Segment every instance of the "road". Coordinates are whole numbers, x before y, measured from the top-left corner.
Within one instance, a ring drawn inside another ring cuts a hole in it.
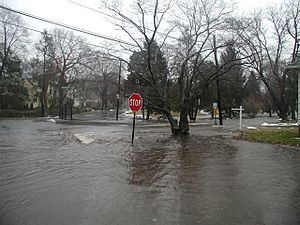
[[[191,135],[184,138],[172,137],[169,127],[141,125],[137,126],[134,145],[131,144],[131,126],[123,123],[99,125],[95,126],[59,124],[50,121],[38,120],[12,119],[8,120],[0,120],[0,225],[36,224],[51,225],[128,224],[132,225],[145,224],[194,224],[265,225],[300,224],[300,148],[245,142],[232,139],[230,131],[237,125],[239,121],[224,121],[225,127],[215,127],[206,123],[191,127]]]

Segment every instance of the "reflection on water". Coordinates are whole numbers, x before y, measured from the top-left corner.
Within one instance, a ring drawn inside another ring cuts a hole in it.
[[[300,198],[300,151],[294,148],[266,145],[232,140],[226,135],[226,130],[221,131],[217,128],[205,127],[192,127],[192,135],[183,138],[171,136],[168,128],[137,128],[134,146],[130,144],[131,127],[121,126],[88,126],[68,126],[45,122],[33,122],[29,120],[9,120],[0,122],[0,224],[117,224],[300,224]],[[94,142],[88,145],[80,143],[73,134],[93,134]]]

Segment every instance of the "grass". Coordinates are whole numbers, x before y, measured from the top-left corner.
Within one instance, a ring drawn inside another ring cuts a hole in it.
[[[239,138],[245,140],[249,141],[266,143],[273,144],[280,144],[285,145],[300,146],[300,139],[298,136],[298,128],[287,128],[277,129],[263,128],[265,129],[255,130],[250,130],[244,131],[242,135],[239,136]]]

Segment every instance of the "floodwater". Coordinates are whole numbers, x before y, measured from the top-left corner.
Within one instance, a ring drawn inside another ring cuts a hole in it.
[[[300,224],[300,148],[278,146],[233,140],[228,130],[207,125],[191,127],[191,135],[185,138],[171,137],[169,127],[142,126],[137,127],[134,145],[131,145],[131,125],[81,126],[59,124],[43,121],[21,120],[0,120],[0,225],[11,225],[28,224],[59,225],[128,224],[132,225],[203,224],[217,225],[222,224],[237,225]],[[81,138],[81,143],[76,136]]]

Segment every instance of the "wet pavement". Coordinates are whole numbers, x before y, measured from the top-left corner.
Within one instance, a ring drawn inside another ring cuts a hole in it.
[[[238,121],[224,121],[225,127],[214,127],[209,120],[191,127],[191,135],[184,138],[171,136],[169,127],[141,125],[137,127],[134,145],[131,145],[131,126],[123,123],[92,126],[60,124],[39,120],[0,120],[0,225],[37,224],[49,225],[104,224],[150,224],[230,224],[260,225],[275,224],[300,224],[300,148],[255,143],[233,140],[230,131],[235,129]],[[89,140],[88,144],[81,143],[84,140]]]

